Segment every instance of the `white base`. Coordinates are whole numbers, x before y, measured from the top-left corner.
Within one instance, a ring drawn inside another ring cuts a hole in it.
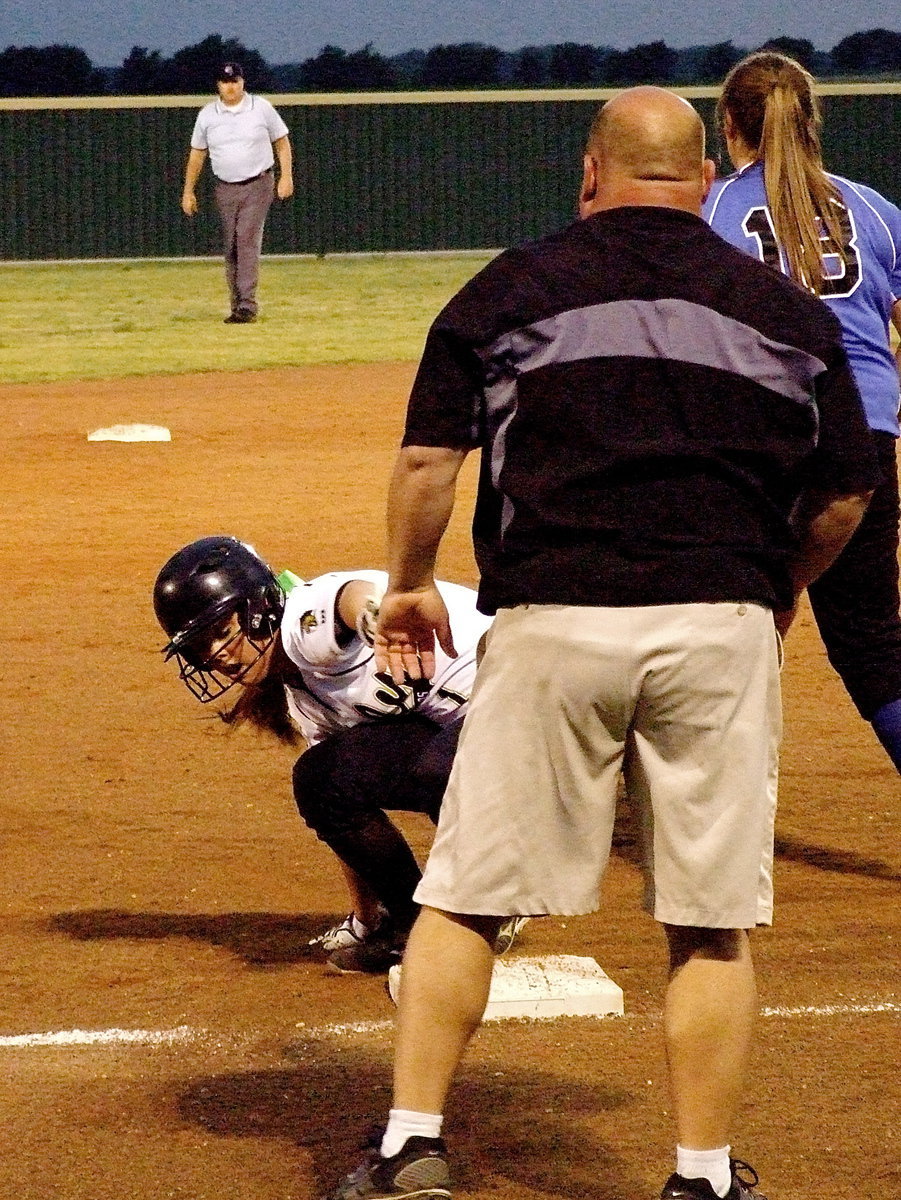
[[[168,428],[156,425],[140,424],[119,424],[104,428],[100,428],[88,434],[87,441],[114,441],[127,442],[150,441],[171,441],[171,434]]]
[[[537,957],[517,957],[510,960],[498,959],[494,965],[488,1002],[483,1019],[487,1021],[509,1018],[526,1018],[539,1019],[573,1016],[623,1015],[624,1010],[622,989],[612,981],[593,958],[567,955]],[[401,982],[402,966],[398,965],[389,970],[388,989],[392,1000],[397,1004]]]

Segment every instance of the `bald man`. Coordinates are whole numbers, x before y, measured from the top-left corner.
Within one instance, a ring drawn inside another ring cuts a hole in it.
[[[642,817],[646,909],[662,926],[670,953],[663,1026],[679,1147],[663,1200],[762,1200],[755,1172],[730,1155],[730,1131],[743,1088],[755,1009],[755,983],[747,929],[772,921],[773,767],[780,726],[777,614],[836,555],[855,527],[878,475],[860,401],[842,349],[840,327],[824,305],[715,236],[698,215],[713,176],[700,119],[687,103],[665,90],[642,87],[623,92],[602,108],[587,138],[577,222],[556,234],[500,255],[460,291],[433,323],[414,385],[388,502],[390,583],[380,611],[375,658],[399,682],[433,674],[435,642],[454,653],[446,611],[434,583],[435,556],[453,506],[456,476],[468,451],[480,448],[483,460],[473,525],[482,612],[497,614],[477,677],[434,843],[416,898],[422,906],[403,959],[393,1107],[365,1162],[336,1188],[335,1200],[447,1200],[450,1174],[440,1125],[450,1082],[487,1003],[496,928],[506,915],[573,915],[594,911],[610,847],[619,775]],[[600,1113],[598,1137],[614,1144],[617,1130]],[[561,1161],[559,1192],[566,1193],[567,1163]]]

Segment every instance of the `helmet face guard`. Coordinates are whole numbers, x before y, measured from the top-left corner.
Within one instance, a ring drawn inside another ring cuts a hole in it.
[[[197,640],[201,643],[193,647],[188,643],[180,647],[175,640],[164,650],[166,658],[175,657],[179,667],[179,677],[194,696],[202,703],[207,703],[218,698],[235,685],[241,683],[256,664],[266,653],[274,640],[274,633],[261,642],[244,633],[243,622],[239,627],[230,638],[219,646],[215,656],[206,655],[203,636]],[[236,669],[227,669],[215,665],[219,655],[241,637],[255,652],[255,658]]]
[[[280,627],[285,593],[270,568],[251,547],[231,537],[202,538],[176,553],[161,570],[154,589],[154,605],[157,618],[171,640],[163,650],[166,659],[177,658],[180,678],[200,703],[209,703],[243,680],[270,647]],[[218,647],[215,657],[210,655],[214,629],[236,614],[239,621],[234,637],[243,636],[256,653],[251,662],[230,668],[215,665],[217,658],[232,640]]]

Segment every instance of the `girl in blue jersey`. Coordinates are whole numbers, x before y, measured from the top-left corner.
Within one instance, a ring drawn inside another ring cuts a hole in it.
[[[864,403],[884,477],[859,528],[837,561],[808,590],[811,607],[830,659],[861,715],[870,722],[893,762],[901,773],[901,618],[899,614],[899,499],[896,443],[899,433],[899,368],[901,353],[891,352],[889,325],[901,331],[901,211],[876,191],[823,170],[819,134],[821,118],[812,78],[795,60],[765,50],[746,57],[727,75],[717,107],[718,122],[736,173],[715,183],[702,212],[712,228],[728,241],[796,279],[799,284],[823,298],[841,322],[845,348]]]

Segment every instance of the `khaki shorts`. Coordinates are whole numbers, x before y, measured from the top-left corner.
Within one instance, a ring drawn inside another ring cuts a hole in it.
[[[609,856],[620,773],[639,818],[643,843],[646,908],[662,923],[715,928],[747,928],[772,921],[772,859],[777,748],[781,732],[778,643],[770,611],[755,604],[716,603],[626,608],[527,606],[501,611],[492,625],[442,807],[437,833],[416,901],[443,911],[487,915],[580,914],[598,909],[600,882]]]

